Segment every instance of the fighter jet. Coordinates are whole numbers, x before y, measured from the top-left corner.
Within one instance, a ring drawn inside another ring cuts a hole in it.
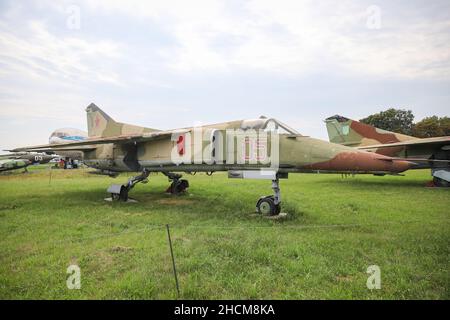
[[[450,136],[427,138],[423,139],[384,130],[341,116],[337,115],[325,119],[330,142],[336,143],[379,154],[399,159],[407,160],[413,163],[411,169],[417,169],[430,168],[433,177],[433,181],[436,186],[445,187],[450,187]]]
[[[0,155],[0,172],[19,169],[24,168],[26,169],[29,165],[34,164],[45,164],[51,161],[55,156],[45,154],[41,153],[32,153],[23,152],[19,153]]]
[[[265,179],[271,181],[274,195],[264,196],[257,201],[256,208],[259,213],[273,215],[278,214],[281,209],[281,197],[279,179],[288,178],[288,174],[301,172],[397,174],[410,168],[409,162],[324,141],[305,136],[276,119],[263,117],[256,119],[240,120],[201,126],[170,130],[161,130],[116,122],[95,104],[90,104],[87,108],[88,139],[71,143],[34,146],[16,149],[15,151],[61,151],[76,150],[84,152],[84,164],[110,175],[120,172],[141,172],[141,174],[132,178],[125,185],[113,184],[108,190],[113,199],[126,201],[130,190],[139,182],[147,182],[150,172],[160,172],[167,176],[171,183],[167,191],[176,194],[184,192],[189,186],[188,180],[181,179],[181,172],[190,173],[205,172],[209,174],[220,171],[228,172],[229,178],[255,179]]]
[[[27,160],[13,159],[9,159],[5,158],[7,159],[0,159],[0,172],[14,170],[18,169],[25,168],[30,165],[30,162]]]

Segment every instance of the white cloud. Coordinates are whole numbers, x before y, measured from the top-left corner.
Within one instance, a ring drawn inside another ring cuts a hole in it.
[[[171,68],[185,72],[206,70],[220,72],[241,69],[257,69],[293,75],[335,71],[328,68],[333,67],[342,72],[404,78],[428,77],[433,78],[450,78],[450,37],[448,21],[423,20],[413,6],[402,8],[411,17],[406,21],[402,12],[391,12],[381,4],[381,29],[368,30],[366,24],[368,17],[367,6],[348,1],[310,1],[288,0],[284,1],[252,0],[237,8],[230,8],[230,4],[225,1],[212,0],[186,1],[123,1],[90,0],[85,3],[86,8],[128,15],[138,19],[151,19],[173,34],[179,43],[179,47],[159,51]],[[215,45],[228,38],[234,40],[232,44]]]
[[[366,115],[384,106],[407,105],[416,112],[445,114],[448,103],[447,84],[450,77],[450,34],[449,5],[438,1],[431,3],[377,1],[382,13],[380,29],[367,30],[367,5],[354,1],[253,0],[249,1],[206,0],[174,1],[65,0],[61,1],[39,0],[24,5],[11,1],[7,12],[0,12],[0,114],[3,130],[15,128],[10,122],[27,123],[16,127],[25,132],[24,138],[7,137],[11,145],[27,144],[26,136],[38,137],[43,127],[64,126],[85,126],[83,107],[93,101],[125,122],[167,128],[186,125],[197,119],[215,121],[225,117],[233,118],[258,116],[264,109],[272,112],[302,132],[317,135],[325,133],[320,120],[338,111],[350,115],[356,113]],[[66,29],[67,7],[74,4],[79,6],[81,15],[81,31]],[[409,94],[411,88],[420,88]]]
[[[65,90],[56,83],[47,83],[36,88],[35,90],[31,90],[25,87],[21,87],[4,85],[1,90],[0,101],[0,117],[24,121],[29,121],[29,119],[46,120],[57,120],[63,123],[69,124],[76,123],[84,125],[82,114],[82,107],[87,105],[88,101],[81,95],[79,89],[74,87],[71,91]]]
[[[4,25],[0,25],[0,63],[3,67],[1,71],[1,76],[15,76],[23,78],[61,80],[70,81],[106,82],[111,84],[120,85],[119,78],[115,72],[104,65],[108,66],[107,61],[113,61],[120,58],[119,45],[110,41],[91,41],[74,37],[58,37],[50,33],[42,22],[36,21],[30,21],[27,25],[27,37],[22,36]]]
[[[123,15],[143,21],[149,19],[177,39],[177,45],[156,47],[153,52],[162,58],[160,67],[187,73],[203,71],[214,72],[230,72],[253,69],[279,73],[289,76],[306,75],[317,73],[339,73],[404,78],[450,78],[450,21],[443,18],[423,19],[413,6],[397,9],[381,4],[381,29],[368,30],[366,24],[368,17],[367,6],[351,1],[342,1],[252,0],[233,6],[230,2],[215,0],[200,0],[184,1],[180,0],[154,1],[85,0],[79,2],[82,18],[87,11],[92,15],[100,13],[105,14]],[[8,72],[27,74],[31,77],[47,76],[88,81],[96,81],[119,85],[123,77],[114,66],[114,62],[129,59],[120,52],[130,49],[125,38],[121,44],[105,40],[95,41],[73,36],[59,37],[51,34],[41,22],[32,21],[29,27],[29,36],[24,39],[2,25],[0,29],[0,63],[6,67],[0,71],[3,75]],[[65,13],[65,5],[41,0],[39,4],[53,7],[61,14]]]

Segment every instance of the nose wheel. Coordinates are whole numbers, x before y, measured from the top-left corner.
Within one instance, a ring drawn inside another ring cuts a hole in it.
[[[257,212],[263,215],[275,215],[279,214],[281,210],[281,206],[279,202],[279,204],[275,204],[274,196],[273,195],[269,196],[263,197],[259,199],[256,206]]]
[[[256,211],[263,215],[276,215],[280,214],[281,210],[281,195],[278,177],[276,180],[272,180],[272,188],[276,194],[263,197],[259,199],[256,205]]]

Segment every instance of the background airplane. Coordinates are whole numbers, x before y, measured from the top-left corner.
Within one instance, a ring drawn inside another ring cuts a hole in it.
[[[75,160],[82,160],[84,154],[80,151],[59,151],[57,154],[53,152],[43,153],[25,152],[0,155],[0,172],[14,170],[24,168],[26,169],[30,164],[45,164],[55,158],[60,157],[65,159],[69,158]],[[87,132],[78,129],[70,128],[61,128],[52,132],[49,138],[49,144],[61,144],[65,143],[85,140],[88,136]]]
[[[10,154],[0,155],[0,172],[14,170],[28,167],[29,165],[36,164],[45,164],[49,162],[56,157],[53,155],[48,155],[44,153],[31,153],[24,152],[20,153],[16,153]]]
[[[28,160],[17,159],[13,159],[3,158],[4,159],[0,159],[0,172],[8,171],[13,170],[24,168],[25,168],[31,164]]]
[[[335,115],[326,119],[325,121],[330,142],[336,143],[347,146],[387,156],[401,159],[405,159],[414,163],[411,169],[417,169],[430,168],[432,173],[434,184],[437,186],[446,187],[450,186],[450,136],[427,138],[418,138],[406,135],[383,130],[339,115]]]
[[[50,136],[49,139],[49,144],[60,144],[85,140],[88,136],[88,133],[82,130],[73,128],[63,128],[55,130]],[[83,152],[79,151],[60,151],[56,154],[64,159],[68,158],[81,161],[83,160]]]
[[[161,130],[116,122],[95,104],[91,104],[87,107],[88,139],[76,142],[20,148],[13,151],[81,151],[84,155],[84,163],[91,167],[102,170],[106,173],[143,171],[140,175],[132,178],[125,185],[113,185],[107,190],[116,199],[127,200],[129,191],[139,182],[146,182],[150,172],[160,172],[166,175],[172,183],[168,190],[175,194],[185,190],[189,185],[187,180],[182,180],[180,172],[206,172],[227,171],[230,178],[250,178],[271,180],[275,195],[261,197],[256,204],[258,212],[265,214],[276,214],[280,212],[281,200],[279,178],[287,178],[289,173],[310,172],[333,172],[394,174],[409,169],[412,164],[408,162],[304,136],[276,119],[266,118],[233,121],[193,128],[186,128],[171,130]],[[198,131],[203,133],[199,144],[195,141]],[[270,154],[270,163],[263,162],[262,158]],[[271,166],[277,156],[275,169]],[[253,156],[261,158],[255,162]],[[185,159],[178,163],[179,158]]]

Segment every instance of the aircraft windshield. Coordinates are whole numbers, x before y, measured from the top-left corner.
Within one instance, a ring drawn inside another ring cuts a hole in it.
[[[261,129],[267,132],[275,132],[275,131],[279,134],[287,134],[300,135],[297,131],[293,129],[281,122],[275,119],[271,118],[259,118],[261,119],[244,120],[242,124],[242,129],[246,130],[247,129],[254,129],[256,130]]]

